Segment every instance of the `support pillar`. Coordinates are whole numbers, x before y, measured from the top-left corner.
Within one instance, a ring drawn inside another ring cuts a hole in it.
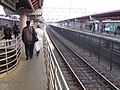
[[[27,18],[26,14],[21,14],[20,17],[20,31],[24,30],[23,29],[26,25]]]
[[[103,20],[99,20],[99,24],[98,33],[102,33],[101,31],[102,27],[101,29],[102,21]]]

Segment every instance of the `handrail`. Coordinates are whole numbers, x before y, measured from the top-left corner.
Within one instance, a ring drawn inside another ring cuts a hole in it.
[[[43,46],[44,52],[44,56],[45,60],[46,70],[48,81],[47,80],[48,85],[48,89],[51,90],[69,90],[69,88],[66,82],[66,80],[65,80],[59,65],[57,61],[53,51],[54,49],[54,47],[48,36],[46,31],[44,31],[43,45],[44,47]]]
[[[0,77],[4,77],[3,76],[8,74],[14,70],[16,70],[14,69],[18,66],[20,59],[22,44],[22,40],[21,33],[19,36],[13,39],[9,40],[1,40],[0,43]]]

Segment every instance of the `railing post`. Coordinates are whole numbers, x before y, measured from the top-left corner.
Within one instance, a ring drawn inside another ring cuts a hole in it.
[[[6,39],[5,44],[5,53],[6,59],[6,63],[7,75],[8,73],[8,60],[7,49],[7,45],[8,41]]]
[[[99,43],[98,52],[98,64],[100,60],[100,55],[101,43],[101,39],[99,39]]]
[[[84,43],[83,46],[84,44],[83,48],[84,48],[83,50],[85,54],[85,34],[84,35]]]
[[[110,63],[110,72],[112,70],[112,66],[113,60],[113,48],[114,42],[112,40],[112,45],[111,52]]]
[[[92,50],[91,52],[92,48],[91,49],[92,45],[92,36],[90,36],[90,55],[89,56],[91,57]]]

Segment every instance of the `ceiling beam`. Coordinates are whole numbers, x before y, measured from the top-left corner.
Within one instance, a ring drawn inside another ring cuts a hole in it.
[[[33,11],[35,11],[35,10],[32,4],[31,0],[27,0]]]
[[[34,6],[40,2],[36,2],[31,4],[33,4],[33,6]]]

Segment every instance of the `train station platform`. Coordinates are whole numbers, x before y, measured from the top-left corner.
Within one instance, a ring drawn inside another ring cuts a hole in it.
[[[22,54],[20,60],[20,62],[16,70],[11,73],[1,78],[0,79],[0,90],[47,90],[47,86],[46,79],[45,69],[43,55],[43,49],[42,47],[39,55],[39,56],[34,55],[36,54],[34,51],[34,54],[33,59],[26,60],[24,49],[22,49]]]
[[[101,33],[95,30],[94,34],[91,30],[85,29],[81,30],[74,28],[62,27],[62,28],[75,30],[78,31],[85,33],[97,35],[103,36],[114,39],[120,39],[120,34],[113,35],[115,34],[112,32],[105,32],[105,31]]]
[[[97,32],[97,31],[94,33],[91,31],[86,29],[81,31],[86,32],[95,34],[108,37],[119,39],[120,38],[120,34],[113,35],[115,34],[110,32],[109,33],[105,32],[101,33]]]

